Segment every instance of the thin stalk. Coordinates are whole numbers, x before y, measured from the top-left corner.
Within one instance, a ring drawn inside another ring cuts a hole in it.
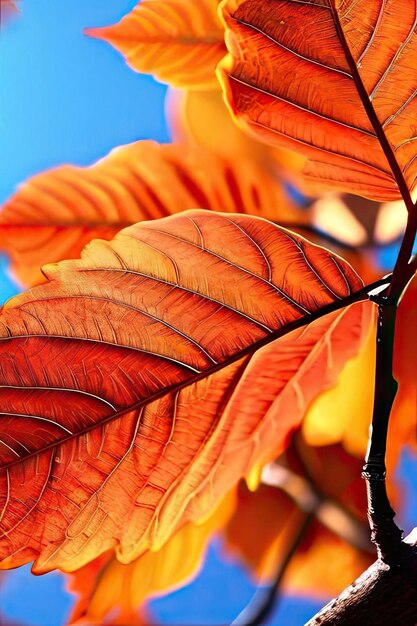
[[[371,530],[371,538],[376,545],[379,557],[387,563],[399,562],[402,544],[402,532],[393,521],[395,514],[389,502],[386,490],[385,479],[386,474],[385,459],[388,427],[391,410],[397,391],[398,384],[393,375],[393,355],[396,313],[398,304],[403,293],[413,274],[413,267],[410,262],[417,229],[417,211],[404,176],[360,76],[359,71],[348,44],[333,0],[331,6],[334,22],[350,68],[352,76],[364,107],[392,172],[408,211],[408,221],[393,273],[390,287],[375,299],[379,306],[377,341],[377,355],[375,381],[375,396],[370,443],[363,474],[367,482],[368,502],[368,514]]]
[[[395,330],[397,307],[403,293],[416,270],[417,262],[416,256],[411,257],[417,229],[417,210],[413,214],[409,214],[405,233],[392,276],[391,284],[381,293],[374,298],[378,305],[377,349],[376,356],[375,393],[370,442],[363,472],[363,476],[367,483],[368,505],[368,515],[371,531],[371,539],[376,546],[378,557],[388,564],[400,564],[402,556],[402,531],[394,522],[395,512],[390,504],[386,489],[386,469],[385,462],[389,421],[392,408],[398,388],[398,384],[393,375],[393,365]]]
[[[249,603],[232,623],[231,626],[259,626],[265,623],[273,610],[277,605],[279,598],[279,589],[289,565],[292,559],[306,535],[314,519],[315,515],[314,511],[305,515],[291,544],[278,568],[274,580],[267,588],[259,587]]]

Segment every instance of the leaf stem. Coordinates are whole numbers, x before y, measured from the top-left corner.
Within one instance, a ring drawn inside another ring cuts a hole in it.
[[[387,564],[398,564],[402,554],[402,531],[394,522],[395,513],[390,504],[386,489],[386,472],[385,461],[389,420],[398,385],[393,374],[393,362],[395,331],[397,308],[403,293],[416,270],[417,258],[411,256],[417,229],[417,215],[416,211],[408,216],[407,226],[392,276],[391,284],[381,293],[374,298],[378,305],[377,347],[375,381],[375,393],[370,442],[363,472],[367,484],[368,502],[368,515],[371,531],[371,539],[376,546],[378,555]]]
[[[249,603],[232,623],[231,626],[259,626],[264,623],[276,606],[279,598],[278,591],[285,574],[290,563],[307,533],[315,517],[315,511],[305,514],[289,548],[286,553],[278,568],[274,579],[270,586],[258,588]]]

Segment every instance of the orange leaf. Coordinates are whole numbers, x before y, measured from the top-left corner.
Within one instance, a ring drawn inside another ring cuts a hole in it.
[[[226,52],[224,41],[224,29],[217,15],[218,0],[143,0],[117,24],[108,27],[87,29],[85,34],[103,39],[111,44],[124,55],[128,64],[136,71],[154,74],[157,79],[179,87],[190,87],[204,89],[216,87],[218,83],[215,74],[216,65]]]
[[[337,594],[366,568],[374,559],[368,533],[365,484],[361,477],[362,460],[349,455],[340,446],[308,447],[298,435],[295,454],[293,445],[279,462],[283,477],[283,488],[262,485],[257,492],[251,493],[241,485],[236,511],[226,528],[227,549],[233,551],[252,571],[256,578],[264,582],[271,580],[290,549],[308,512],[298,507],[309,503],[316,506],[316,516],[292,559],[284,577],[283,586],[286,590],[311,594]]]
[[[243,158],[236,162],[235,158],[223,159],[199,150],[188,150],[181,146],[163,145],[143,140],[117,149],[91,167],[63,166],[35,176],[26,183],[6,203],[0,215],[0,246],[11,255],[14,269],[21,280],[30,285],[45,280],[38,268],[44,264],[78,256],[85,244],[95,237],[110,239],[122,228],[142,220],[164,217],[187,209],[200,208],[226,212],[245,212],[277,221],[308,221],[308,213],[296,210],[284,196],[281,184],[271,175],[263,171],[261,165]]]
[[[116,609],[118,622],[125,624],[131,624],[138,610],[145,601],[161,594],[170,592],[185,584],[196,575],[203,561],[208,544],[214,533],[224,526],[231,516],[236,505],[236,498],[233,491],[221,503],[208,519],[199,525],[187,524],[177,533],[157,552],[148,551],[132,563],[125,565],[117,561],[112,552],[107,553],[77,571],[71,576],[69,590],[80,593],[80,598],[72,614],[71,623],[102,623],[111,615],[113,624]]]
[[[197,521],[208,514],[230,488],[258,462],[270,460],[285,446],[290,431],[298,426],[308,404],[321,390],[334,383],[345,361],[356,353],[369,324],[369,303],[357,304],[322,317],[322,308],[361,288],[361,281],[344,260],[264,220],[247,216],[196,211],[138,224],[123,231],[111,242],[95,241],[85,248],[80,261],[69,261],[43,269],[49,281],[7,302],[0,318],[0,391],[2,411],[0,418],[0,567],[14,567],[36,558],[34,572],[41,573],[57,567],[71,572],[114,546],[120,560],[126,564],[147,550],[160,548],[186,521]],[[303,329],[316,311],[317,319]]]
[[[390,418],[388,456],[388,462],[391,467],[396,463],[399,453],[405,442],[415,447],[415,440],[417,416],[417,384],[414,365],[417,352],[417,275],[415,275],[409,285],[400,303],[398,308],[395,332],[394,357],[394,376],[399,384],[398,392],[395,400]]]
[[[220,77],[230,106],[240,124],[251,129],[259,137],[271,143],[281,144],[300,151],[310,159],[305,171],[308,178],[378,200],[392,200],[401,197],[400,193],[374,127],[369,119],[360,95],[368,107],[373,107],[381,127],[410,189],[415,186],[417,174],[417,144],[415,140],[417,49],[415,7],[413,3],[400,3],[395,0],[287,0],[224,0],[221,6],[227,27],[226,39],[230,54],[221,65]]]
[[[295,173],[299,174],[306,159],[298,153],[289,150],[269,146],[245,132],[235,124],[227,109],[220,90],[206,91],[189,90],[177,92],[170,90],[167,107],[168,117],[171,133],[175,141],[199,146],[212,153],[222,155],[227,158],[240,160],[244,157],[255,162],[265,170],[273,173],[275,177],[295,178]],[[298,175],[295,183],[299,183]]]
[[[375,360],[376,342],[376,327],[369,334],[358,355],[347,363],[334,387],[319,395],[310,406],[303,422],[302,429],[303,435],[307,443],[313,446],[341,443],[349,453],[364,459],[369,437],[369,427],[371,423],[374,397]],[[337,407],[337,419],[334,419],[334,407]]]

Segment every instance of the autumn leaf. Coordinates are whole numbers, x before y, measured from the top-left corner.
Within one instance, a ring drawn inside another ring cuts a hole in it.
[[[275,221],[308,222],[309,214],[295,208],[284,194],[280,181],[264,171],[261,166],[250,159],[241,158],[238,163],[232,158],[222,158],[197,149],[187,149],[183,146],[161,145],[149,141],[141,141],[117,149],[91,167],[84,168],[65,165],[35,176],[22,186],[6,203],[0,213],[0,247],[10,254],[16,274],[24,284],[31,285],[43,282],[44,278],[39,269],[42,264],[79,256],[84,245],[96,237],[110,239],[122,228],[142,220],[160,218],[189,209],[200,208],[226,212],[241,212],[261,216]]]
[[[276,177],[299,184],[299,174],[305,162],[305,158],[298,153],[286,149],[269,146],[245,132],[235,124],[229,113],[220,90],[200,91],[194,89],[179,91],[170,90],[166,106],[168,122],[171,134],[176,142],[185,144],[196,145],[214,154],[218,154],[227,158],[240,160],[244,157],[251,160],[268,172],[273,172]]]
[[[415,7],[413,3],[400,3],[395,0],[316,0],[224,0],[221,6],[227,29],[226,39],[229,53],[219,72],[229,105],[239,123],[268,142],[299,150],[310,159],[305,170],[306,178],[378,200],[393,200],[402,197],[396,181],[404,176],[409,191],[415,187],[417,172],[417,157],[415,136],[416,98],[417,40],[415,36]]]
[[[282,487],[263,484],[254,494],[240,485],[236,510],[225,530],[226,541],[225,546],[226,552],[231,552],[245,564],[257,582],[267,584],[274,579],[277,569],[290,550],[308,514],[315,511],[315,517],[311,522],[286,571],[282,585],[287,592],[320,595],[336,594],[370,564],[374,558],[371,546],[366,516],[366,499],[365,484],[361,477],[362,458],[356,458],[348,453],[339,445],[314,447],[306,445],[298,432],[287,452],[277,462],[276,469],[280,471]]]
[[[390,469],[395,467],[398,455],[405,443],[414,447],[416,443],[417,405],[417,384],[413,365],[417,349],[417,335],[416,331],[417,323],[417,275],[414,276],[400,302],[397,313],[395,333],[393,373],[399,385],[390,418],[389,440],[390,444],[387,449],[388,463]]]
[[[217,64],[226,52],[224,41],[224,29],[217,15],[218,0],[141,0],[134,9],[117,24],[100,28],[90,28],[85,31],[89,36],[100,38],[110,43],[125,56],[127,63],[136,71],[153,74],[157,79],[179,87],[190,87],[202,89],[210,89],[218,85],[215,70]]]
[[[144,602],[163,593],[168,593],[185,584],[197,574],[203,562],[209,542],[213,535],[227,523],[233,513],[236,503],[235,492],[230,492],[207,520],[198,525],[188,523],[177,533],[157,552],[146,552],[136,560],[127,565],[120,563],[110,551],[69,576],[69,591],[78,592],[80,596],[71,616],[70,623],[83,624],[105,624],[110,617],[112,625],[117,615],[117,623],[126,624],[134,623],[139,611],[144,612]]]
[[[339,443],[351,454],[360,458],[365,458],[369,435],[369,428],[372,418],[374,391],[375,356],[376,346],[376,328],[372,328],[358,355],[347,363],[340,376],[335,386],[321,394],[314,400],[308,410],[302,425],[302,431],[305,442],[312,446],[321,446]],[[337,405],[337,419],[334,419],[334,409]]]
[[[80,261],[69,261],[43,269],[49,282],[12,299],[3,309],[0,322],[2,416],[0,420],[1,458],[0,491],[1,522],[0,555],[2,568],[15,567],[36,558],[33,571],[40,573],[58,567],[68,572],[78,568],[113,547],[125,564],[149,549],[159,549],[184,523],[204,519],[233,485],[257,463],[270,461],[285,447],[290,432],[298,426],[310,401],[323,389],[333,384],[347,359],[357,352],[369,325],[370,303],[361,303],[324,315],[327,307],[361,288],[361,281],[344,260],[267,221],[247,216],[196,211],[150,222],[143,222],[120,232],[112,242],[96,241],[87,246]]]

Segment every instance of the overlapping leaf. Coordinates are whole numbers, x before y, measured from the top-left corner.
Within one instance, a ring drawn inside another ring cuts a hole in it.
[[[130,562],[149,548],[160,548],[181,525],[204,518],[236,481],[257,463],[272,459],[285,445],[290,432],[298,425],[312,398],[335,381],[346,360],[356,353],[367,330],[370,310],[364,303],[338,310],[276,340],[293,323],[306,323],[316,311],[360,288],[361,280],[343,260],[266,221],[246,216],[195,211],[157,221],[142,223],[122,231],[111,243],[97,241],[87,246],[80,261],[69,261],[45,269],[49,282],[11,300],[4,308],[0,320],[0,391],[2,411],[0,418],[0,555],[2,568],[17,566],[35,558],[36,573],[58,567],[71,572],[114,546],[122,563]]]
[[[294,443],[276,467],[282,470],[282,488],[262,484],[255,492],[250,492],[242,482],[239,486],[237,502],[233,492],[201,526],[187,525],[158,552],[148,552],[129,565],[120,564],[111,552],[95,560],[69,577],[71,590],[81,594],[71,618],[78,624],[103,624],[112,615],[116,623],[131,624],[138,613],[146,610],[145,602],[155,596],[159,590],[168,593],[197,573],[196,565],[201,562],[208,539],[213,532],[222,529],[226,559],[231,553],[245,565],[256,581],[266,584],[272,579],[298,533],[307,513],[299,508],[300,503],[304,504],[317,498],[317,520],[313,521],[286,574],[283,585],[287,591],[324,595],[337,593],[373,561],[373,556],[366,517],[365,484],[360,475],[364,457],[354,458],[339,446],[307,447],[298,434],[296,438],[298,454],[302,454],[304,468],[294,462]],[[287,456],[291,462],[292,469],[288,470]],[[319,490],[320,495],[311,496],[313,491]],[[299,496],[299,502],[288,494]]]
[[[377,134],[384,133],[410,190],[415,186],[417,174],[417,147],[415,121],[417,110],[417,64],[416,9],[414,3],[388,0],[225,0],[221,6],[228,31],[226,38],[230,54],[223,64],[220,75],[229,103],[239,122],[269,142],[281,143],[304,153],[310,160],[305,173],[308,177],[379,200],[399,199],[400,193]],[[371,122],[363,103],[375,110],[380,131]]]
[[[390,417],[390,444],[387,451],[390,466],[394,468],[399,451],[405,442],[414,447],[416,440],[415,436],[417,419],[417,384],[414,365],[417,348],[417,276],[413,277],[400,303],[398,309],[395,333],[394,356],[394,375],[399,384],[399,388]]]
[[[178,87],[211,88],[218,84],[215,75],[215,67],[226,52],[224,41],[224,29],[217,15],[218,0],[143,0],[116,25],[101,28],[87,29],[86,33],[91,36],[101,38],[115,46],[125,57],[130,66],[137,71],[154,74],[158,79]]]
[[[166,107],[171,134],[176,142],[199,146],[213,154],[218,154],[232,160],[245,158],[254,162],[267,171],[274,171],[276,176],[300,182],[299,173],[306,160],[298,153],[266,144],[245,132],[235,124],[227,108],[220,90],[204,91],[193,90],[177,91],[171,90]]]
[[[144,612],[144,602],[163,593],[172,592],[175,588],[185,585],[198,571],[204,559],[208,544],[213,535],[227,523],[233,513],[236,503],[235,493],[231,491],[206,521],[200,525],[188,524],[175,534],[165,546],[156,552],[148,551],[136,560],[127,565],[118,562],[112,551],[105,554],[69,576],[70,590],[79,594],[77,603],[72,613],[71,623],[84,624],[100,624],[107,623],[134,624],[139,611]]]
[[[316,398],[309,408],[302,425],[302,432],[306,442],[312,446],[327,445],[339,443],[351,454],[363,459],[366,453],[369,435],[369,428],[372,418],[374,391],[375,354],[376,347],[375,328],[364,343],[358,355],[347,364],[334,387],[328,390]],[[337,405],[338,419],[334,420],[334,409]]]
[[[298,433],[296,446],[292,445],[276,467],[281,477],[282,487],[263,485],[253,494],[241,485],[238,494],[238,506],[225,531],[226,541],[226,551],[232,551],[249,569],[256,579],[266,583],[274,578],[281,562],[290,550],[307,516],[315,511],[315,515],[286,572],[283,582],[284,588],[292,592],[325,595],[338,593],[366,568],[374,559],[367,526],[365,485],[361,477],[362,458],[356,458],[348,454],[338,445],[320,447],[306,446]]]
[[[261,164],[242,157],[238,163],[235,159],[218,157],[201,150],[187,149],[183,146],[159,145],[153,142],[141,141],[119,148],[89,168],[63,166],[35,176],[22,186],[7,202],[0,213],[0,247],[11,255],[15,272],[25,284],[30,285],[41,282],[44,278],[38,268],[44,264],[78,256],[85,244],[95,237],[110,239],[122,228],[145,219],[156,219],[189,209],[200,208],[226,212],[243,212],[279,221],[304,222],[309,219],[308,214],[296,210],[285,196],[280,182],[262,169]]]

